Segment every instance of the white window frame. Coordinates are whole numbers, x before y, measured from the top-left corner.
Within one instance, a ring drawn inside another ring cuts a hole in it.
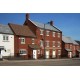
[[[43,40],[40,40],[40,46],[43,47],[44,45],[44,44]]]
[[[49,36],[49,32],[51,32],[47,30],[46,32],[46,36]]]
[[[22,37],[19,39],[21,40],[21,44],[25,44],[25,39],[26,38]],[[23,42],[23,40],[24,40],[24,41]]]
[[[20,49],[19,52],[20,55],[27,55],[27,50],[25,49]],[[24,52],[26,53],[23,53]]]
[[[9,41],[9,36],[7,35],[3,35],[3,41]]]
[[[49,41],[46,41],[46,47],[49,47]]]
[[[35,44],[34,41],[36,39],[32,38],[32,44]]]
[[[40,35],[43,35],[44,34],[44,30],[42,29],[40,29]]]
[[[53,47],[55,47],[55,41],[53,41]]]
[[[58,46],[59,48],[61,44],[61,43],[59,40],[57,44]]]
[[[58,33],[58,37],[59,39],[61,34],[59,33]]]
[[[57,32],[51,32],[53,33],[53,37],[55,37],[55,33]]]

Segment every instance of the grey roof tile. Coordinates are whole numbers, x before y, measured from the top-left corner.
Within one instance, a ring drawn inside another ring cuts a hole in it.
[[[62,41],[66,43],[72,43],[72,41],[68,38],[70,37],[62,36]]]
[[[0,24],[0,33],[9,34],[13,34],[13,33],[9,26],[8,25],[4,25]]]
[[[54,26],[49,25],[51,24],[46,24],[45,26],[45,30],[46,29],[55,31],[62,32]],[[29,20],[38,27],[40,28],[44,28],[44,24],[42,23],[40,23],[35,21]]]
[[[71,43],[75,45],[79,45],[77,42],[70,37],[62,36],[62,41],[66,43]]]

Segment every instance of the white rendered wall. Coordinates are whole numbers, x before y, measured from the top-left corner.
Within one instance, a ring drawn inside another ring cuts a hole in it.
[[[4,48],[6,49],[6,53],[3,49],[1,52],[1,55],[4,56],[14,56],[14,35],[4,34],[0,34],[0,46],[4,46]],[[7,41],[3,41],[3,35],[8,35],[9,36],[9,40]]]

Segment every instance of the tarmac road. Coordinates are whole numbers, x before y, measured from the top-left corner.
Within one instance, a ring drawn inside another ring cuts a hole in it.
[[[74,58],[76,59],[51,59],[37,60],[6,60],[0,61],[0,66],[80,66],[80,59],[78,58]]]

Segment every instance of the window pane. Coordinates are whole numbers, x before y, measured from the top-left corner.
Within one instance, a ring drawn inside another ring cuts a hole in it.
[[[55,41],[53,41],[53,47],[55,47]]]
[[[55,32],[53,32],[53,37],[55,37]]]
[[[3,34],[3,39],[4,41],[8,41],[8,37],[10,36],[4,35]]]
[[[49,36],[49,31],[46,31],[46,36]]]
[[[58,37],[60,37],[60,33],[58,33]]]

